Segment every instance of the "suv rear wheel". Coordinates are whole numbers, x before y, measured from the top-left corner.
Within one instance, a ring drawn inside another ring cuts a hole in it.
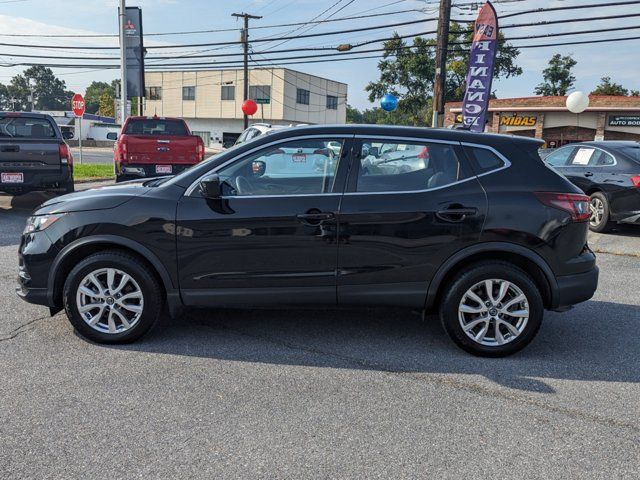
[[[541,293],[533,280],[523,270],[507,262],[494,261],[479,263],[457,275],[447,286],[447,292],[441,304],[440,313],[442,324],[448,334],[457,345],[466,351],[478,356],[495,357],[507,356],[520,350],[530,343],[535,336],[542,322],[544,308]]]
[[[79,263],[70,273],[65,283],[63,293],[65,310],[70,321],[79,333],[91,340],[101,343],[126,343],[136,340],[149,331],[159,317],[163,304],[162,289],[152,271],[136,257],[125,252],[117,251],[106,251],[91,255]]]

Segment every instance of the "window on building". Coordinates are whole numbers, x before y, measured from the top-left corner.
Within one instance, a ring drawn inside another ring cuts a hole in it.
[[[182,99],[185,100],[195,100],[195,86],[184,86],[182,89]]]
[[[249,87],[249,98],[255,101],[262,100],[271,100],[271,87],[267,85],[256,85]]]
[[[235,86],[223,85],[221,89],[221,100],[224,101],[231,101],[235,100]]]
[[[162,87],[148,87],[147,89],[146,87],[145,97],[149,100],[161,100],[162,98]]]
[[[305,89],[298,88],[297,90],[296,99],[296,103],[305,105],[309,105],[310,95],[310,91]]]
[[[327,95],[326,100],[326,108],[329,109],[333,110],[337,110],[338,104],[338,97],[336,96]]]

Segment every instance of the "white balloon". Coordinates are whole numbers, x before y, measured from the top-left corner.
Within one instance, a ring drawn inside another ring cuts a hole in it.
[[[578,114],[584,112],[588,108],[589,104],[589,96],[583,92],[577,91],[572,93],[567,97],[566,102],[567,107],[570,112]]]

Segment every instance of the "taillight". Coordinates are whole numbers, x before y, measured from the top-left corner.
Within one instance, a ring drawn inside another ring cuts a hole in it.
[[[313,154],[318,155],[329,157],[330,155],[329,149],[317,149],[315,150],[314,150]]]
[[[275,155],[281,155],[286,153],[284,150],[280,149],[277,149],[269,151],[266,155],[268,156]]]
[[[73,158],[70,153],[68,146],[66,143],[63,142],[59,144],[59,155],[61,163],[62,164],[72,164],[73,160]]]
[[[556,193],[550,192],[535,192],[536,197],[544,204],[550,207],[562,210],[571,214],[572,220],[577,222],[589,220],[590,216],[590,199],[587,195],[579,194]]]
[[[204,158],[205,154],[205,150],[203,141],[198,136],[199,140],[197,149],[198,161],[202,161]]]
[[[123,139],[120,144],[120,160],[124,162],[128,161],[127,160],[127,150],[126,141]]]
[[[631,181],[634,187],[639,188],[640,188],[640,175],[636,175],[631,177]]]
[[[417,157],[425,160],[429,159],[429,151],[427,146],[424,146],[420,153],[419,153]]]

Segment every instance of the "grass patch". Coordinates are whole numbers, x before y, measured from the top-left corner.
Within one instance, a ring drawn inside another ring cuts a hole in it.
[[[114,168],[113,164],[74,164],[73,171],[74,180],[84,180],[96,178],[110,178],[114,177]]]

